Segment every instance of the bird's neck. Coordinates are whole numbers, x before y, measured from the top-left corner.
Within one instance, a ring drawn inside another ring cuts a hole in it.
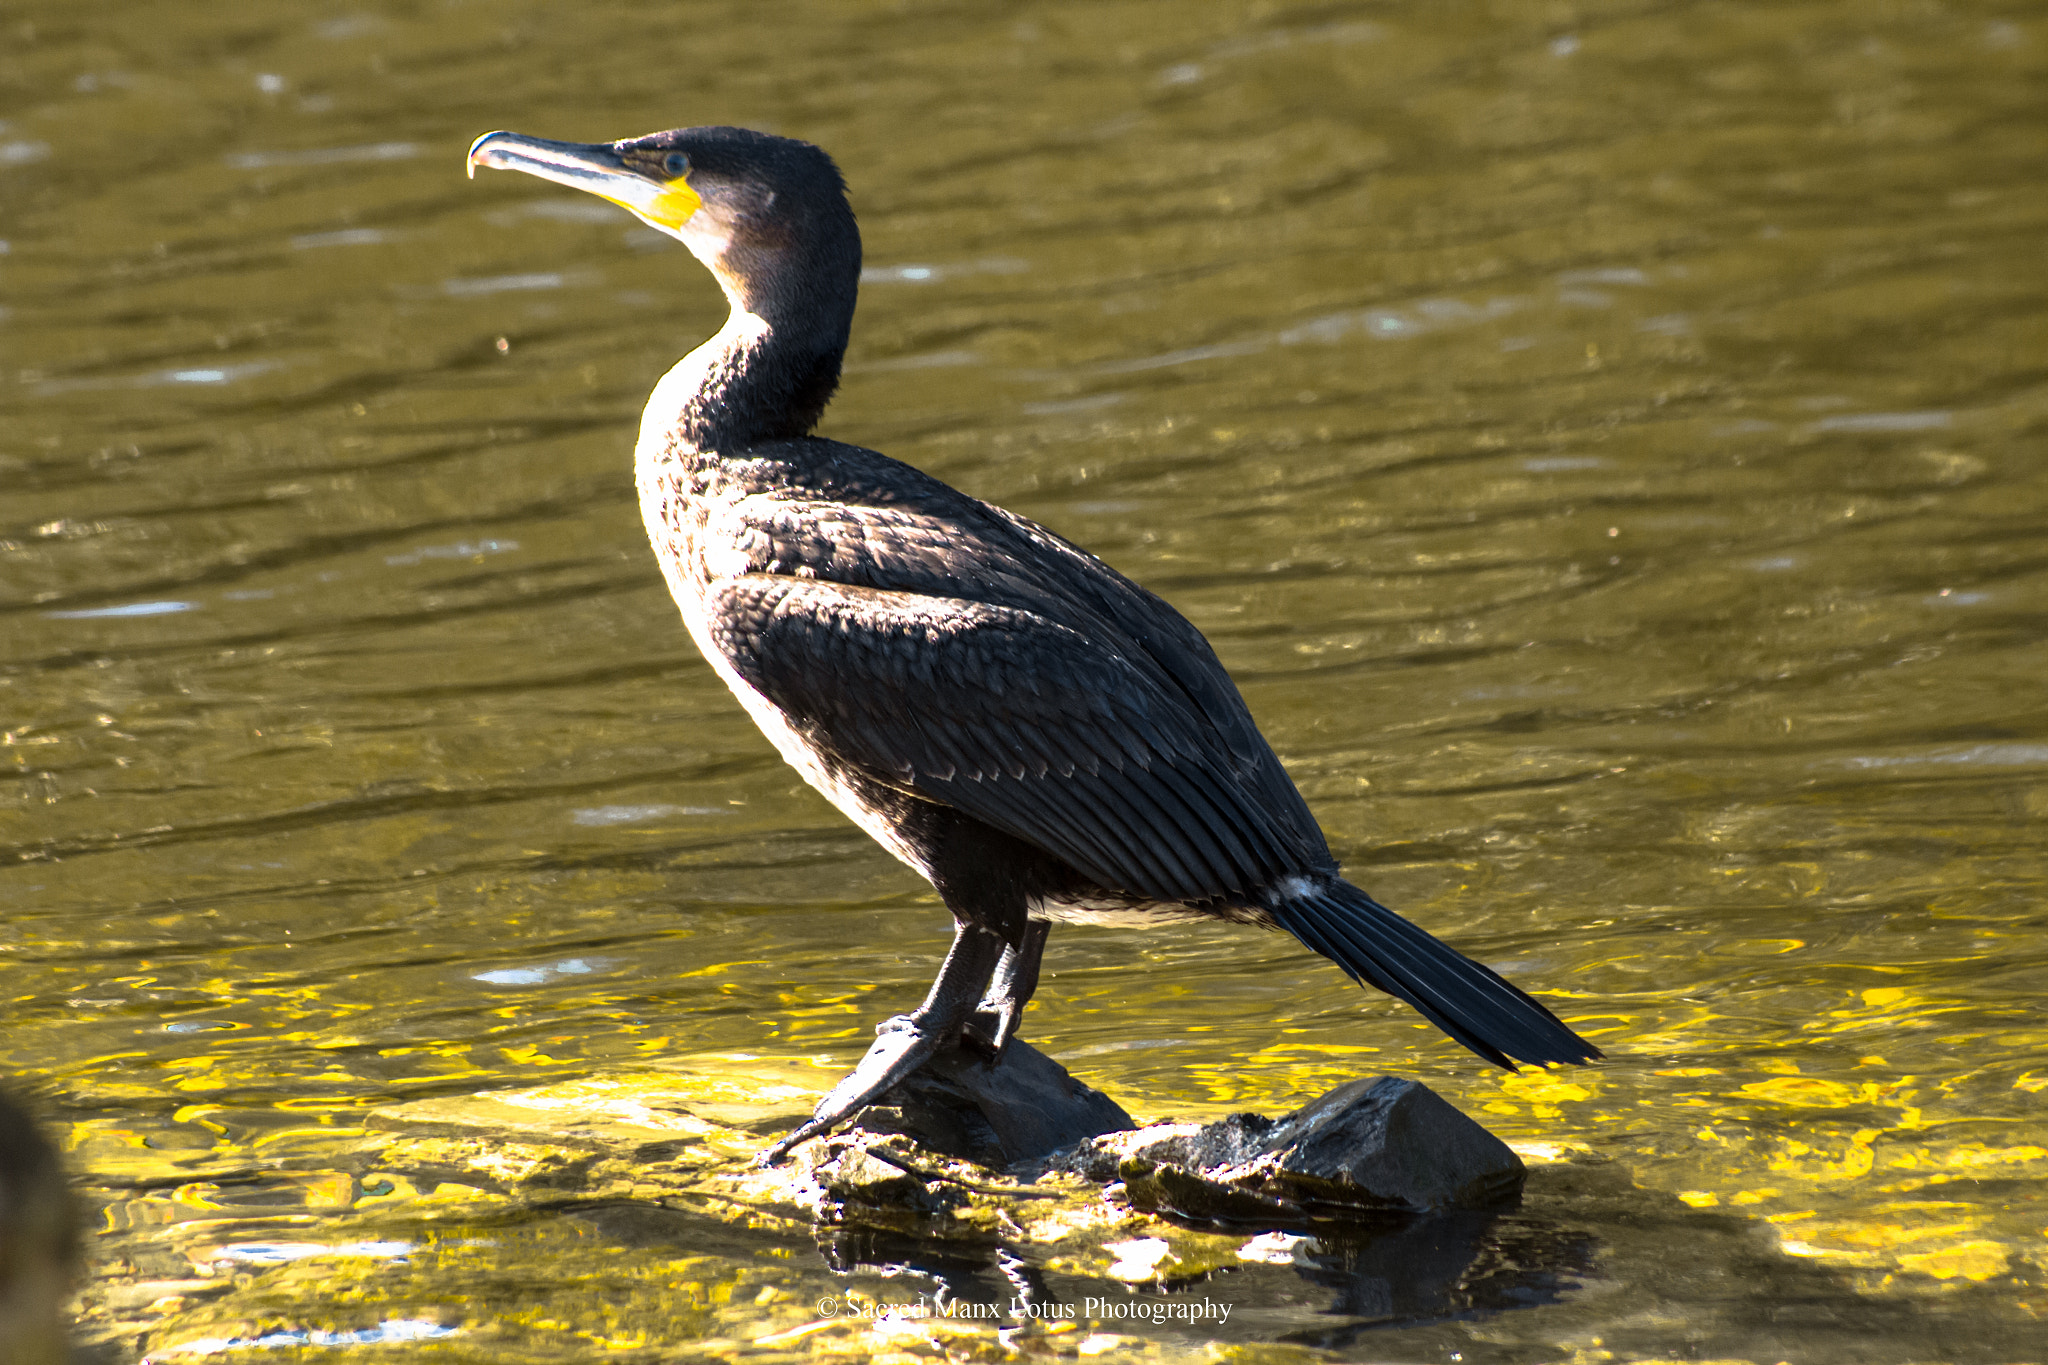
[[[803,437],[816,424],[837,385],[851,316],[815,319],[777,305],[778,300],[754,300],[728,286],[731,311],[721,330],[674,366],[657,385],[643,414],[641,448],[647,451],[651,439],[668,450],[709,453],[736,453],[762,441]]]

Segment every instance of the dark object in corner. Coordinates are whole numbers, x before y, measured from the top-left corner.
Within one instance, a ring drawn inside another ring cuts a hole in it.
[[[1093,1139],[1056,1159],[1054,1165],[1099,1180],[1121,1179],[1132,1206],[1198,1223],[1302,1226],[1501,1206],[1518,1198],[1527,1169],[1508,1146],[1419,1082],[1385,1076],[1349,1082],[1278,1121],[1243,1113],[1193,1131],[1165,1132],[1148,1141],[1146,1131]]]
[[[1134,1128],[1133,1120],[1114,1100],[1074,1079],[1063,1067],[1021,1039],[1012,1037],[998,1064],[991,1066],[985,1056],[956,1045],[940,1050],[915,1072],[851,1117],[850,1127],[874,1134],[902,1134],[926,1149],[1000,1170],[1039,1159],[1089,1138]]]
[[[77,1210],[56,1152],[24,1108],[0,1091],[0,1360],[10,1365],[56,1365],[68,1357],[66,1309],[78,1255]]]

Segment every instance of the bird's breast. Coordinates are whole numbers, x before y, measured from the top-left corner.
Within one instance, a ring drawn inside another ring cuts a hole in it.
[[[787,714],[743,676],[718,641],[715,607],[719,587],[745,575],[776,569],[774,525],[780,493],[714,465],[685,458],[645,458],[635,462],[643,521],[673,599],[699,651],[785,761],[883,847],[920,874],[929,875],[920,852],[910,844],[869,781],[848,769],[813,738],[792,724]]]

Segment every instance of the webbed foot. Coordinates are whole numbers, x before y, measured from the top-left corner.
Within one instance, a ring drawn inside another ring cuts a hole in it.
[[[977,927],[959,924],[953,944],[927,998],[912,1015],[891,1017],[876,1028],[878,1037],[858,1066],[821,1101],[810,1119],[771,1146],[756,1162],[757,1168],[775,1165],[797,1144],[827,1132],[901,1082],[940,1048],[960,1038],[1007,948],[998,936]]]
[[[813,1117],[774,1144],[756,1162],[763,1167],[775,1165],[797,1144],[826,1132],[904,1080],[948,1040],[945,1031],[922,1026],[914,1016],[895,1016],[877,1026],[877,1039],[852,1073],[843,1078],[817,1106]]]

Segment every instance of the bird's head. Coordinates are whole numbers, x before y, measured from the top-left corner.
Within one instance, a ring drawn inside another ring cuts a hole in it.
[[[479,166],[523,172],[608,199],[687,246],[716,276],[735,307],[774,321],[777,313],[813,322],[850,321],[860,264],[860,242],[841,175],[829,156],[809,143],[739,128],[714,126],[671,130],[610,143],[586,144],[546,140],[503,131],[489,133],[473,142],[467,157],[471,177]]]

